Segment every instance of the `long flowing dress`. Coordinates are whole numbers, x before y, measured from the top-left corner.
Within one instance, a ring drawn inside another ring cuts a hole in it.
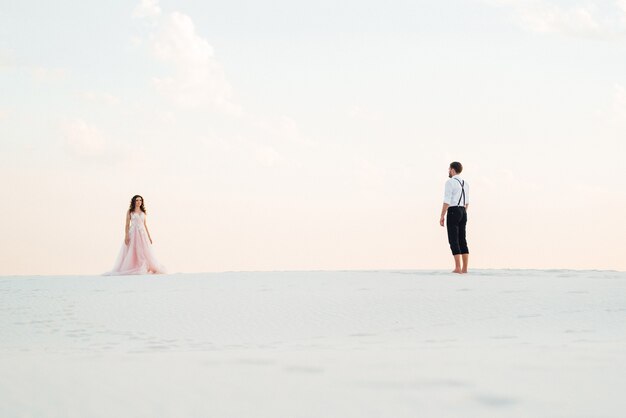
[[[166,269],[157,261],[144,224],[145,216],[144,212],[131,212],[131,216],[129,230],[129,245],[123,243],[113,268],[111,271],[104,273],[104,275],[124,275],[147,274],[149,273],[160,274],[166,273]]]

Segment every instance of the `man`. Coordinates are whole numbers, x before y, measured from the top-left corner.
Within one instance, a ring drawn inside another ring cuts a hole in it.
[[[440,218],[440,224],[443,228],[446,213],[447,211],[447,228],[448,240],[455,262],[455,268],[453,273],[468,273],[468,263],[469,253],[466,238],[467,209],[469,205],[469,188],[468,183],[459,176],[463,169],[462,164],[458,162],[452,162],[449,167],[448,172],[449,179],[445,185],[444,201]]]

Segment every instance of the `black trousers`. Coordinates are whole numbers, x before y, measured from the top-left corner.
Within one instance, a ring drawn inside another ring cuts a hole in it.
[[[459,207],[449,207],[447,213],[447,228],[448,240],[453,255],[464,254],[469,254],[466,237],[467,213],[465,207],[461,206]]]

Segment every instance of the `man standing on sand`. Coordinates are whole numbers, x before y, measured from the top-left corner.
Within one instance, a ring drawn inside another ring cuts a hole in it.
[[[445,185],[444,201],[440,218],[440,224],[443,228],[446,213],[447,211],[447,233],[450,246],[455,262],[455,268],[453,273],[468,273],[468,264],[469,252],[466,239],[467,209],[469,205],[469,188],[468,183],[459,176],[463,169],[462,164],[458,162],[452,162],[449,167],[448,172],[449,179]]]

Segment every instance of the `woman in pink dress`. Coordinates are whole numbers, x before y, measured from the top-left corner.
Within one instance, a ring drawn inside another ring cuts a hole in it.
[[[122,275],[145,274],[151,273],[156,274],[160,274],[165,273],[165,269],[157,260],[152,249],[152,240],[147,227],[146,218],[146,212],[143,199],[140,195],[135,195],[131,200],[130,207],[127,212],[125,230],[125,240],[120,250],[119,254],[112,270],[103,275]]]

